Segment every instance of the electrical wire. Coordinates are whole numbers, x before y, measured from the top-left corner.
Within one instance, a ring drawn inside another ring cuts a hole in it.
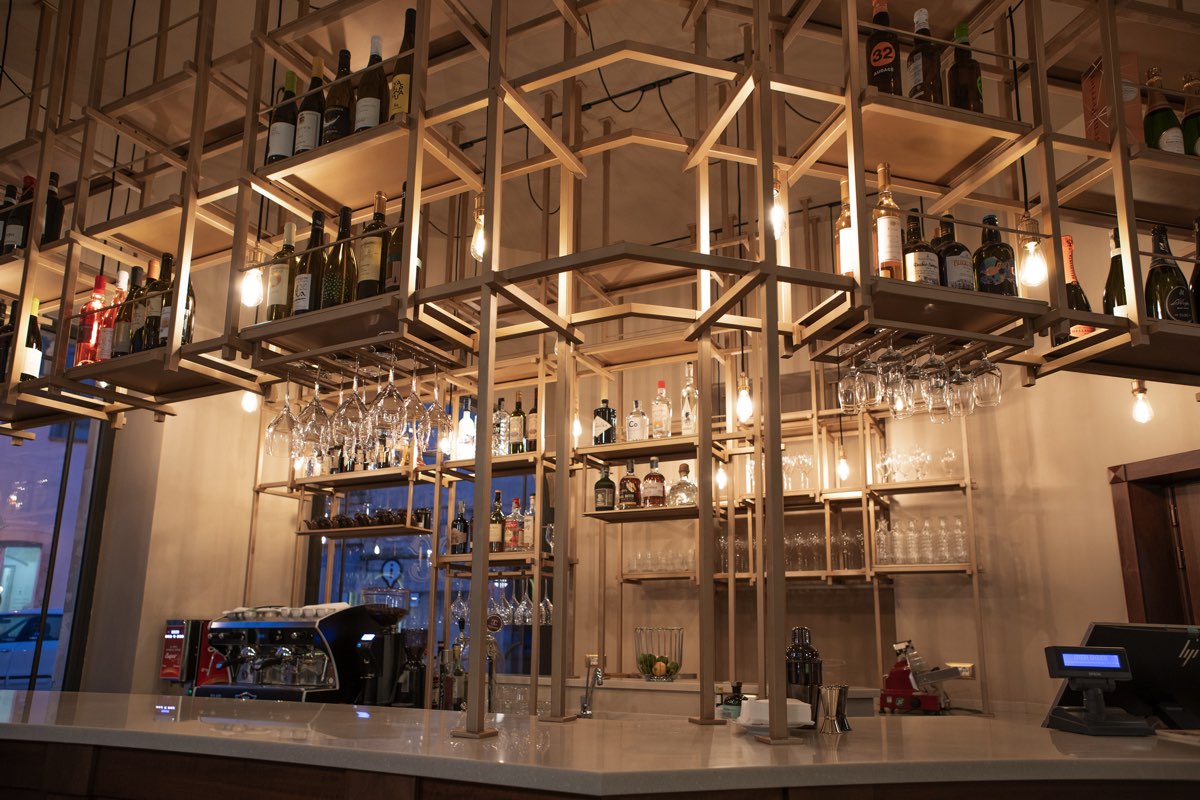
[[[122,83],[122,98],[127,94],[131,50],[135,16],[136,14],[137,0],[132,1],[130,14],[126,49],[124,59]],[[106,220],[111,220],[114,200],[117,183],[115,176],[119,160],[120,134],[115,137],[112,159],[114,169],[110,176],[110,186],[106,214]],[[103,276],[107,258],[102,253],[99,268],[99,274]],[[126,193],[126,214],[128,211],[128,207],[130,196],[127,188]],[[106,43],[97,43],[97,47],[106,46]],[[131,158],[135,151],[131,149]]]
[[[1012,63],[1014,98],[1017,121],[1022,122],[1019,73],[1017,63],[1014,59]],[[1024,209],[1027,216],[1029,209],[1029,197],[1027,171],[1025,156],[1021,156],[1019,161],[1022,184],[1022,192]],[[1019,1],[1016,7],[1009,7],[1007,14],[1010,33],[1010,40],[1015,56],[1016,44],[1016,34],[1013,13],[1023,0]]]
[[[814,124],[821,124],[821,120],[815,119],[804,114],[791,105],[791,104],[785,97],[784,102],[788,109],[798,116],[805,120]]]
[[[16,0],[10,0],[6,14],[4,35],[2,48],[0,48],[0,86],[2,88],[3,78],[7,77],[9,81],[14,87],[24,98],[29,99],[31,95],[20,87],[13,78],[6,68],[7,58],[7,53],[13,8]]]
[[[597,72],[608,101],[617,109],[625,113],[630,113],[638,107],[644,98],[645,89],[641,88],[639,94],[638,99],[631,107],[627,109],[618,104],[609,89],[605,80],[602,69],[597,68]],[[588,26],[588,33],[591,46],[594,52],[596,49],[594,34],[594,20]]]
[[[544,212],[544,208],[537,200],[532,191],[531,180],[531,176],[527,173],[526,180],[527,190],[530,198],[534,205],[540,212]],[[529,155],[529,140],[530,132],[528,126],[525,129],[525,157],[528,161]],[[555,208],[553,211],[549,212],[551,216],[558,213],[559,208]]]
[[[656,89],[660,103],[668,118],[676,130],[680,137],[685,137],[680,127],[673,116],[664,99],[662,91],[663,84],[661,82],[656,85]]]

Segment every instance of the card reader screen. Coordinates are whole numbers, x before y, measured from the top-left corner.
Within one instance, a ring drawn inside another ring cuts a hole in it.
[[[1118,670],[1123,669],[1118,655],[1113,653],[1067,652],[1062,652],[1061,657],[1063,666],[1071,668],[1094,669],[1111,669]]]

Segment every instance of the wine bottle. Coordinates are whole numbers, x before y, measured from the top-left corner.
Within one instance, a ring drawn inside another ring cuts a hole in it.
[[[163,306],[160,320],[159,339],[159,346],[168,346],[173,316],[173,292],[175,280],[168,269],[168,276],[170,280],[170,287],[167,294],[162,297]],[[195,314],[195,301],[194,282],[189,279],[184,300],[184,305],[181,344],[186,345],[192,343]],[[164,264],[168,255],[164,254]]]
[[[1110,234],[1110,265],[1102,300],[1102,306],[1105,314],[1121,317],[1128,317],[1127,301],[1124,283],[1123,260],[1118,228],[1113,228]]]
[[[536,532],[536,495],[530,495],[529,501],[525,507],[522,517],[522,527],[520,537],[520,550],[528,552],[535,550],[534,544],[538,539]]]
[[[294,101],[297,83],[297,75],[290,70],[286,72],[282,98],[279,105],[272,110],[269,125],[266,163],[273,163],[292,156],[295,151],[297,127],[297,109]]]
[[[311,75],[307,91],[300,104],[296,125],[294,154],[298,155],[316,148],[321,142],[321,138],[325,107],[324,86],[324,65],[322,57],[318,56],[313,58]]]
[[[25,248],[27,243],[27,231],[35,186],[35,179],[29,175],[23,177],[23,185],[18,204],[10,212],[6,222],[3,247],[5,253]]]
[[[940,104],[944,103],[941,67],[940,47],[933,42],[917,39],[907,59],[907,67],[909,88],[908,97]],[[920,8],[914,14],[914,32],[920,36],[931,36],[928,9]]]
[[[641,483],[634,471],[634,461],[630,459],[627,463],[627,473],[620,478],[618,494],[618,507],[622,510],[627,510],[641,508],[642,502]]]
[[[284,239],[281,249],[276,253],[267,269],[267,320],[272,321],[286,318],[291,315],[292,302],[294,295],[294,283],[299,267],[299,260],[295,254],[295,235],[296,227],[294,222],[288,221],[284,226]]]
[[[370,53],[367,69],[362,76],[356,92],[355,101],[354,131],[361,131],[377,126],[384,119],[382,115],[389,106],[390,100],[390,91],[381,65],[382,41],[380,36],[371,36]]]
[[[322,296],[321,281],[325,266],[326,254],[324,247],[324,232],[325,214],[319,210],[312,214],[310,237],[305,247],[306,253],[300,257],[295,278],[293,282],[292,309],[293,314],[307,313],[320,307],[320,300]]]
[[[969,290],[977,290],[977,280],[970,250],[956,239],[954,219],[952,215],[944,214],[939,224],[939,237],[942,241],[937,250],[945,283],[948,287]]]
[[[449,550],[451,555],[462,555],[470,552],[470,525],[465,514],[466,502],[459,500],[457,513],[451,525]]]
[[[903,90],[900,72],[899,41],[897,34],[889,30],[872,30],[867,41],[867,82],[881,92],[896,95],[903,95]],[[872,0],[873,17],[872,21],[875,25],[891,27],[887,0]]]
[[[350,234],[351,211],[349,207],[341,207],[339,214],[339,226],[336,240],[329,251],[321,281],[321,307],[326,308],[352,301],[357,280],[357,271],[352,242],[348,241]]]
[[[1196,317],[1196,321],[1200,323],[1200,260],[1194,264],[1190,282],[1193,302],[1193,307]],[[1198,260],[1200,257],[1200,217],[1196,217],[1193,222],[1193,226],[1194,242],[1197,249],[1194,250],[1195,256]]]
[[[1184,152],[1189,155],[1200,156],[1200,78],[1193,74],[1189,73],[1184,76],[1184,91],[1186,95],[1184,115],[1181,125],[1184,139]]]
[[[43,229],[39,244],[43,246],[60,238],[64,216],[64,206],[59,194],[58,186],[60,178],[59,173],[51,171],[49,175],[47,195],[43,218]]]
[[[840,214],[835,224],[835,232],[837,240],[837,247],[838,271],[841,275],[853,278],[857,276],[857,253],[858,245],[853,217],[852,217],[849,199],[849,187],[848,178],[841,178],[840,182],[841,204]]]
[[[526,415],[523,409],[522,392],[517,392],[514,410],[509,416],[508,428],[509,444],[509,453],[525,453]]]
[[[607,511],[614,510],[616,502],[616,484],[611,480],[608,466],[604,464],[601,468],[601,476],[594,485],[594,511]]]
[[[100,315],[98,335],[98,346],[97,361],[103,361],[110,360],[114,354],[114,350],[117,316],[124,304],[129,290],[130,272],[122,266],[118,266],[117,284],[112,299],[108,302],[108,306]]]
[[[396,227],[391,232],[387,252],[387,274],[384,278],[385,285],[388,291],[400,289],[401,267],[405,253],[405,249],[403,245],[403,231],[406,213],[407,197],[407,182],[403,182],[401,191],[399,217]]]
[[[164,268],[169,279],[170,263],[166,260],[169,254],[164,254],[164,259],[162,263],[152,259],[148,264],[147,277],[141,303],[134,313],[135,328],[132,333],[132,352],[141,352],[156,346],[161,315],[162,295],[158,294],[168,286],[160,277]]]
[[[327,145],[350,134],[353,117],[354,100],[352,83],[349,79],[350,71],[350,51],[343,49],[339,51],[337,72],[326,96],[321,141],[321,145]]]
[[[1166,226],[1156,225],[1152,230],[1152,257],[1145,290],[1147,315],[1152,318],[1182,322],[1196,322],[1190,287],[1170,250]]]
[[[1144,119],[1144,130],[1146,142],[1149,147],[1167,152],[1184,154],[1184,136],[1178,117],[1163,93],[1161,71],[1159,67],[1154,66],[1147,69],[1147,109]]]
[[[526,446],[525,451],[530,453],[538,451],[539,425],[539,419],[537,405],[537,391],[535,388],[533,402],[530,409],[526,414],[525,427]]]
[[[389,119],[410,113],[411,105],[411,84],[414,60],[412,52],[415,45],[416,10],[411,8],[406,10],[403,35],[400,47],[400,57],[397,61],[390,83],[390,96]]]
[[[1073,310],[1091,312],[1091,307],[1085,293],[1078,280],[1074,264],[1074,246],[1073,237],[1069,235],[1063,235],[1061,239],[1064,261],[1064,268],[1066,283],[1066,290],[1069,308]],[[1071,326],[1066,336],[1056,336],[1054,340],[1055,345],[1061,344],[1069,340],[1082,337],[1094,332],[1095,328],[1089,325],[1077,323]]]
[[[81,310],[77,328],[74,364],[80,365],[98,362],[101,309],[106,306],[106,294],[107,282],[104,274],[95,276],[93,291],[91,297]]]
[[[973,58],[969,44],[969,30],[967,24],[959,24],[954,29],[955,55],[948,72],[949,96],[950,106],[980,113],[984,112],[983,101],[981,68],[979,62]]]
[[[113,332],[112,356],[117,357],[129,354],[132,350],[132,343],[134,330],[135,310],[144,307],[140,300],[144,292],[144,278],[145,270],[141,267],[136,266],[131,269],[130,282],[130,287],[124,301],[118,310]],[[144,311],[142,312],[140,324],[144,324]]]
[[[12,213],[12,207],[16,204],[17,200],[16,187],[11,184],[6,185],[2,205],[0,205],[0,253],[8,253],[12,248],[8,246],[6,235],[8,220]]]
[[[1015,297],[1018,293],[1015,276],[1015,258],[1013,248],[1001,240],[997,215],[989,214],[983,217],[984,226],[981,238],[981,245],[974,255],[974,266],[979,291]]]
[[[488,538],[489,552],[502,552],[504,548],[504,541],[503,537],[505,518],[503,511],[502,492],[497,489],[494,493],[493,507],[489,523]]]
[[[390,237],[385,219],[387,198],[382,191],[376,191],[374,198],[374,207],[372,219],[363,225],[363,233],[378,231],[378,235],[367,235],[355,240],[355,254],[357,271],[356,298],[361,299],[380,294],[383,288],[381,270],[387,262],[388,242]]]
[[[907,231],[903,251],[905,266],[905,279],[912,282],[936,286],[944,285],[944,277],[941,272],[940,261],[932,246],[923,239],[922,223],[917,209],[913,208],[907,219]]]
[[[39,320],[40,300],[34,296],[31,303],[31,312],[29,316],[27,332],[20,363],[19,380],[32,380],[40,377],[44,352],[44,348]]]
[[[877,170],[879,192],[876,205],[872,212],[873,220],[873,233],[875,256],[875,274],[883,278],[900,278],[903,267],[903,257],[901,213],[893,198],[890,180],[890,165],[885,162],[878,165]]]
[[[5,317],[7,309],[7,302],[0,298],[0,382],[4,381],[7,373],[13,326],[11,321],[6,322]],[[17,318],[18,304],[14,299],[12,319]]]

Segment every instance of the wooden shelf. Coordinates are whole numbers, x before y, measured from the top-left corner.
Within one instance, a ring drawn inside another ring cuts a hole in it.
[[[493,477],[497,477],[511,475],[532,474],[535,468],[537,460],[542,456],[539,452],[512,454],[492,457],[492,471]],[[444,461],[442,467],[443,473],[452,479],[465,480],[472,480],[476,471],[476,461],[472,459]],[[425,468],[432,469],[432,465]]]
[[[488,553],[488,565],[521,563],[530,564],[538,559],[538,551],[505,551],[497,553]],[[464,567],[469,568],[474,555],[468,553],[463,555],[443,555],[438,557],[438,565],[453,568]]]
[[[257,383],[257,374],[243,365],[244,361],[229,361],[204,355],[216,346],[211,342],[202,342],[185,345],[177,372],[166,369],[166,348],[159,348],[133,353],[106,361],[72,367],[65,371],[64,376],[67,380],[81,383],[85,381],[102,382],[153,397],[160,402],[190,399],[242,389]]]
[[[610,444],[594,445],[576,448],[576,454],[583,459],[591,459],[606,464],[620,464],[632,459],[636,463],[648,463],[651,458],[657,458],[661,461],[680,459],[695,459],[697,455],[698,436],[673,436],[634,442],[618,442]],[[714,445],[714,450],[720,449]]]
[[[1137,219],[1150,223],[1159,223],[1190,233],[1197,210],[1197,199],[1200,195],[1200,157],[1165,152],[1137,144],[1130,147],[1131,186]],[[1059,194],[1071,197],[1061,204],[1065,212],[1079,211],[1111,217],[1115,221],[1114,185],[1110,175],[1096,181],[1092,173],[1081,173],[1077,182],[1070,182],[1060,187]],[[1086,183],[1092,184],[1085,189],[1079,190]]]
[[[696,576],[695,571],[657,571],[653,572],[622,572],[621,577],[621,582],[632,584],[640,584],[644,582],[673,581],[686,580],[695,582]]]
[[[802,490],[785,491],[782,496],[784,510],[805,510],[816,511],[823,508],[823,504],[818,498],[818,492],[814,489]],[[750,507],[754,506],[757,501],[756,496],[744,496],[739,499],[739,504]]]
[[[297,536],[321,536],[331,539],[344,539],[367,538],[419,535],[432,535],[434,530],[397,524],[392,525],[357,526],[353,527],[304,530],[296,531]]]
[[[625,510],[599,511],[586,512],[584,516],[592,519],[596,519],[611,523],[640,523],[673,520],[699,519],[699,513],[696,505],[689,506],[668,506]]]
[[[1146,342],[1134,347],[1131,333],[1124,333],[1093,343],[1092,336],[1073,341],[1052,349],[1030,364],[1039,377],[1063,370],[1102,375],[1200,386],[1200,325],[1164,320],[1150,320],[1146,325]]]
[[[111,405],[94,398],[80,395],[75,392],[52,387],[46,378],[33,381],[24,381],[17,385],[16,396],[10,409],[5,403],[0,403],[0,421],[17,431],[84,418],[107,420],[107,413],[129,409],[124,405]]]
[[[947,492],[965,492],[966,484],[963,479],[928,480],[869,484],[868,491],[873,494],[883,496]]]
[[[69,240],[64,238],[47,244],[44,248],[39,249],[40,265],[34,287],[33,296],[40,298],[57,298],[62,294],[62,289],[66,250]],[[0,294],[19,298],[24,267],[25,250],[15,250],[9,253],[0,255]],[[85,274],[85,269],[81,269],[75,285],[76,291],[81,293],[89,290],[93,284],[92,276]]]
[[[174,253],[178,247],[182,208],[178,194],[166,199],[90,227],[84,233],[98,239],[109,240],[137,251],[145,257],[157,257],[164,252]],[[234,222],[233,214],[220,206],[210,203],[201,206],[196,215],[193,260],[230,250],[232,245]]]
[[[407,466],[357,471],[296,478],[294,483],[297,487],[320,488],[336,490],[376,488],[386,486],[406,485],[414,479],[413,470]],[[416,475],[416,480],[421,481],[421,476],[419,471]]]
[[[874,565],[873,572],[877,574],[921,574],[936,573],[959,574],[970,574],[971,570],[970,565],[965,563],[955,564],[880,564]]]

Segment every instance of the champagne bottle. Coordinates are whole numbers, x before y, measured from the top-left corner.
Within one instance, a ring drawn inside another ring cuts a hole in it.
[[[27,175],[23,179],[23,185],[18,204],[10,211],[6,221],[3,244],[3,249],[5,253],[25,248],[27,243],[27,230],[30,218],[30,210],[33,198],[35,186],[35,178]]]
[[[39,242],[43,246],[60,238],[64,216],[64,205],[58,193],[58,186],[60,178],[58,173],[51,171],[49,175],[47,195],[43,218],[43,231]]]
[[[1184,90],[1186,97],[1184,115],[1181,125],[1184,139],[1184,150],[1187,155],[1200,156],[1200,77],[1190,73],[1184,76]]]
[[[172,291],[174,288],[175,280],[168,269],[168,276],[170,280],[168,291],[162,298],[163,302],[160,323],[158,346],[167,346],[169,340],[173,315],[173,301]],[[184,308],[183,327],[181,339],[181,345],[191,344],[194,325],[195,311],[195,295],[193,281],[189,280],[186,293]],[[169,255],[164,254],[164,264]]]
[[[984,226],[981,239],[981,245],[974,255],[974,264],[979,291],[1009,296],[1018,296],[1015,274],[1015,258],[1013,248],[1001,240],[997,215],[989,214],[983,217]]]
[[[32,380],[40,377],[44,352],[44,348],[39,320],[40,300],[34,296],[31,303],[31,312],[29,316],[26,338],[19,363],[19,380]]]
[[[354,100],[352,83],[349,79],[350,71],[350,50],[339,50],[338,67],[334,80],[331,84],[326,97],[321,141],[321,145],[327,145],[350,134],[352,125]]]
[[[341,207],[339,214],[339,226],[336,241],[329,251],[321,281],[321,307],[326,308],[352,301],[357,280],[357,270],[352,242],[347,241],[350,235],[351,220],[351,211],[349,207]]]
[[[503,511],[502,492],[497,489],[494,493],[493,507],[489,523],[488,538],[489,552],[503,552],[504,548],[503,531],[504,533],[505,517]]]
[[[835,230],[837,241],[838,272],[844,276],[856,278],[858,265],[857,252],[858,243],[849,200],[849,185],[848,178],[841,178],[840,182],[841,204],[840,214],[835,224]]]
[[[907,219],[907,232],[903,250],[905,265],[905,279],[912,282],[936,286],[944,285],[944,277],[941,273],[940,261],[932,246],[923,239],[922,225],[918,210],[913,208]]]
[[[379,295],[383,288],[381,270],[387,262],[388,243],[390,236],[385,219],[387,198],[382,191],[376,191],[374,198],[374,207],[372,219],[363,225],[363,233],[379,231],[378,235],[363,236],[354,241],[357,272],[357,282],[354,295],[359,299]]]
[[[875,273],[881,278],[900,278],[903,267],[903,256],[901,218],[900,210],[893,198],[890,180],[890,165],[885,162],[878,165],[877,170],[879,191],[876,205],[873,211],[873,233],[875,256]]]
[[[271,113],[268,135],[267,154],[267,163],[273,163],[292,156],[295,150],[297,122],[297,109],[294,101],[297,83],[297,75],[289,69],[286,73],[282,99],[279,104]]]
[[[324,247],[324,230],[325,214],[319,210],[312,214],[310,236],[305,248],[306,252],[300,259],[293,285],[292,302],[292,314],[301,314],[316,310],[320,307],[322,294],[321,281],[325,266],[326,254]]]
[[[952,215],[944,214],[939,224],[939,236],[941,242],[937,249],[942,274],[947,287],[968,290],[977,290],[977,280],[970,250],[956,239],[954,219]]]
[[[412,52],[415,42],[416,10],[411,8],[406,10],[403,36],[400,48],[400,57],[397,61],[390,83],[390,92],[389,119],[410,113],[411,107],[411,84],[414,60]]]
[[[983,101],[981,68],[979,62],[973,58],[969,45],[969,30],[967,24],[960,24],[954,29],[955,53],[954,60],[948,71],[949,97],[951,106],[980,113],[984,112]]]
[[[1113,228],[1110,234],[1110,265],[1102,300],[1102,306],[1105,314],[1121,317],[1128,317],[1127,301],[1124,284],[1123,261],[1118,228]]]
[[[1166,226],[1156,225],[1152,230],[1152,257],[1145,290],[1146,308],[1148,317],[1181,322],[1195,322],[1195,314],[1192,304],[1191,291],[1183,274],[1170,250]]]
[[[1178,117],[1162,91],[1162,80],[1160,68],[1155,66],[1147,69],[1147,109],[1144,119],[1144,131],[1147,145],[1152,148],[1179,154],[1184,154],[1184,137]]]
[[[382,39],[377,35],[371,37],[368,66],[361,79],[355,97],[354,131],[361,131],[377,126],[383,119],[382,115],[390,101],[390,91],[381,65]]]
[[[290,221],[284,224],[284,239],[281,249],[276,253],[267,269],[267,320],[272,321],[286,318],[291,315],[292,301],[294,294],[294,282],[300,261],[295,255],[295,223]]]
[[[125,299],[118,311],[114,326],[112,350],[113,358],[129,354],[132,350],[132,340],[135,329],[133,325],[135,317],[135,309],[144,307],[140,299],[145,290],[143,285],[145,270],[136,266],[131,269],[130,287]],[[144,324],[144,315],[140,324]]]
[[[3,202],[0,206],[0,253],[7,253],[13,248],[8,246],[6,233],[8,228],[8,220],[13,213],[12,208],[17,203],[17,191],[15,185],[9,184],[5,188]]]
[[[900,71],[899,40],[895,31],[872,30],[867,41],[867,82],[881,92],[896,95],[902,95],[903,91]],[[876,25],[891,27],[887,0],[872,0],[873,17],[872,22]]]
[[[509,416],[508,426],[509,444],[509,452],[514,454],[525,452],[526,415],[523,409],[522,392],[517,391],[514,410]]]
[[[943,88],[942,83],[940,49],[934,42],[917,40],[907,59],[907,67],[909,88],[908,97],[940,104],[943,103]],[[931,35],[928,10],[920,7],[914,14],[914,30],[917,35],[927,37]]]
[[[1083,289],[1079,283],[1074,264],[1074,246],[1073,237],[1069,235],[1064,235],[1061,240],[1063,252],[1068,305],[1070,309],[1091,312],[1090,304]],[[1068,334],[1064,337],[1055,337],[1054,344],[1058,345],[1075,338],[1079,338],[1094,332],[1095,328],[1089,325],[1076,323],[1071,326]]]
[[[324,66],[322,58],[318,56],[313,59],[311,75],[307,92],[301,101],[297,117],[294,150],[297,155],[314,149],[320,144],[325,107],[323,74]]]

